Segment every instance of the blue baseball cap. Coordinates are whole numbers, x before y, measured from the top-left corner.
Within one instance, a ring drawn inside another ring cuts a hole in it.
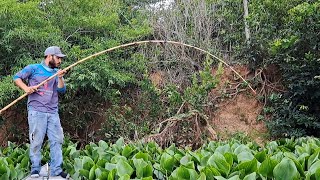
[[[46,56],[50,55],[54,55],[58,57],[61,57],[62,58],[66,56],[67,55],[64,55],[61,51],[60,47],[56,46],[53,46],[49,47],[45,50],[44,55]]]

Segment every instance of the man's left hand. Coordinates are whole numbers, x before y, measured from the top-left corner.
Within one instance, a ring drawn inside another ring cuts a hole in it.
[[[58,72],[57,73],[59,78],[61,78],[66,74],[66,70],[58,70]]]

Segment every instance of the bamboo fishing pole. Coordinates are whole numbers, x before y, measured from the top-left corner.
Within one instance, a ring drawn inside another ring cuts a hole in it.
[[[77,65],[86,61],[92,58],[111,51],[131,46],[134,46],[142,44],[153,43],[167,43],[172,44],[189,47],[197,50],[207,54],[212,57],[216,59],[232,70],[242,81],[246,83],[253,93],[256,95],[255,91],[245,79],[232,67],[224,61],[218,57],[205,50],[202,49],[195,46],[194,46],[180,42],[173,41],[157,40],[147,40],[143,41],[139,41],[125,44],[113,47],[94,54],[82,59],[67,67],[62,70],[66,71]],[[1,114],[6,110],[19,101],[28,95],[28,93],[25,93],[15,100],[0,110],[0,114]],[[58,72],[36,86],[36,88],[38,88],[52,79],[58,75]]]

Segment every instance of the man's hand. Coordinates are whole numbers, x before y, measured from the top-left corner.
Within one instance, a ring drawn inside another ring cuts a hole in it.
[[[58,72],[58,77],[61,78],[68,72],[65,70],[58,70],[57,74]]]
[[[15,80],[15,84],[24,91],[26,92],[24,93],[31,94],[32,94],[32,93],[37,91],[37,87],[35,86],[31,86],[29,87],[19,78]]]
[[[32,93],[37,91],[37,87],[35,86],[31,86],[29,87],[25,87],[22,89],[26,92],[25,93],[29,94],[33,94]]]
[[[58,79],[58,88],[63,88],[65,86],[63,77],[66,73],[68,71],[64,70],[58,70],[58,72],[57,73],[59,78]]]

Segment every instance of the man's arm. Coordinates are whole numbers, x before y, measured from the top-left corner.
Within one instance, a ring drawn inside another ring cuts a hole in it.
[[[14,80],[15,84],[20,88],[25,91],[25,93],[31,94],[36,91],[37,91],[37,88],[35,86],[31,86],[29,87],[19,78],[18,78]]]
[[[59,77],[58,80],[58,88],[64,88],[65,85],[63,77]]]
[[[29,87],[22,81],[29,78],[28,77],[32,74],[33,70],[34,72],[33,67],[33,65],[29,65],[27,66],[16,74],[13,78],[14,81],[17,86],[27,93],[30,94],[38,90],[37,89],[35,86],[31,86]]]
[[[66,89],[65,83],[63,77],[66,72],[67,71],[59,70],[58,73],[58,92],[63,93],[67,90]]]

